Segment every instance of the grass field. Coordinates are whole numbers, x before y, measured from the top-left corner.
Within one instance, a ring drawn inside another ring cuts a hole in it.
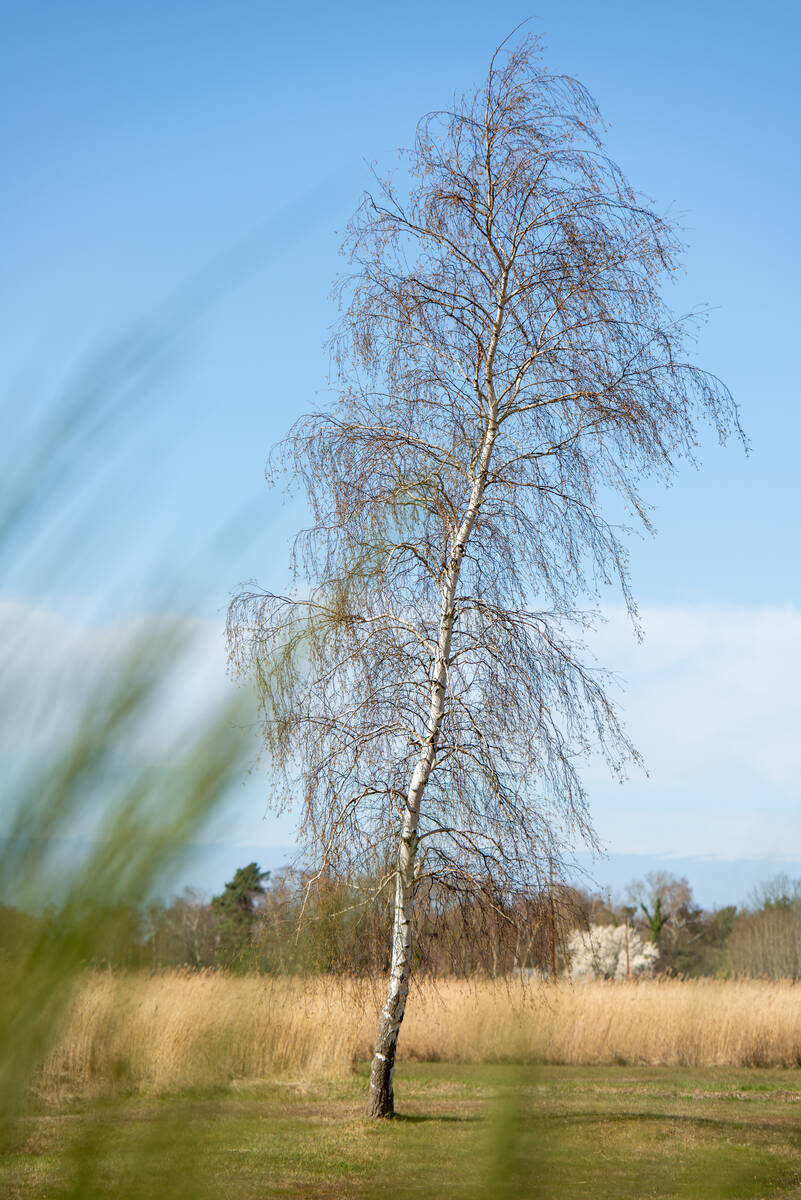
[[[415,1197],[541,1197],[577,1200],[633,1198],[801,1197],[801,1075],[796,1071],[602,1067],[510,1067],[407,1063],[396,1091],[401,1118],[391,1123],[370,1123],[362,1116],[366,1083],[366,1065],[340,1081],[241,1084],[230,1091],[40,1103],[23,1121],[16,1146],[5,1156],[0,1174],[0,1195],[35,1200],[70,1197],[166,1197],[184,1200],[255,1200],[270,1197],[320,1198]]]
[[[378,990],[348,981],[170,973],[154,975],[88,975],[25,1095],[24,1111],[12,1120],[0,1164],[0,1197],[30,1200],[262,1200],[268,1198],[450,1197],[480,1200],[538,1197],[549,1200],[771,1198],[801,1199],[801,987],[760,981],[668,982],[536,986],[450,979],[414,992],[403,1028],[396,1082],[397,1121],[370,1123],[363,1115]]]

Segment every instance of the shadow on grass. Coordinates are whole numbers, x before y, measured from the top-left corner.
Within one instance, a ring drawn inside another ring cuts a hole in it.
[[[391,1124],[427,1124],[450,1123],[460,1124],[469,1123],[486,1123],[487,1117],[481,1114],[467,1114],[463,1115],[439,1113],[396,1113],[392,1120]]]

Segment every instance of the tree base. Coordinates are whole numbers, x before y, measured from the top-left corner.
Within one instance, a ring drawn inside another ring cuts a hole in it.
[[[394,1117],[394,1096],[393,1083],[395,1054],[385,1054],[377,1051],[372,1060],[367,1116],[373,1119],[390,1119]]]

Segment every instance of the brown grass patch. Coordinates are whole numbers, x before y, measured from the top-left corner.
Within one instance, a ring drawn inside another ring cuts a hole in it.
[[[231,976],[220,973],[171,972],[153,976],[98,974],[88,977],[73,1005],[63,1032],[42,1070],[40,1081],[45,1092],[118,1088],[157,1092],[230,1085],[235,1080],[337,1079],[348,1074],[354,1062],[369,1058],[380,995],[379,990],[354,981]],[[411,996],[400,1040],[400,1059],[473,1063],[513,1061],[579,1065],[622,1064],[705,1067],[798,1066],[801,1062],[801,987],[783,982],[743,981],[680,981],[538,985],[484,981],[450,980],[421,986]]]

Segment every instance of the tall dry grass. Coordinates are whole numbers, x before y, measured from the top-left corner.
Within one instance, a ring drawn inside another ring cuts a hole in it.
[[[162,1092],[180,1088],[224,1086],[235,1080],[342,1077],[357,1060],[369,1058],[379,998],[377,990],[351,981],[227,976],[223,974],[171,972],[154,976],[98,974],[89,978],[75,1000],[61,1038],[45,1063],[40,1082],[46,1091],[125,1088]],[[400,1041],[400,1058],[470,1062],[516,1061],[576,1064],[632,1064],[706,1066],[801,1066],[801,987],[782,982],[742,981],[682,981],[530,985],[452,980],[423,986],[411,997]]]

